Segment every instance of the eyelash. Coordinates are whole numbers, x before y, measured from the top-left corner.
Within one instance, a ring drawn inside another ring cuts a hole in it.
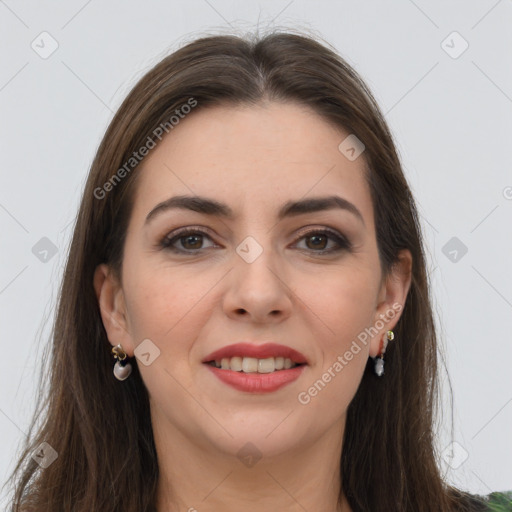
[[[335,253],[344,250],[351,251],[352,245],[349,240],[335,231],[327,228],[321,229],[313,229],[301,233],[298,241],[314,235],[327,235],[337,243],[339,247],[337,248],[326,249],[317,251],[311,250],[315,255],[323,255]],[[178,249],[172,245],[180,239],[190,235],[200,234],[211,238],[209,234],[204,230],[198,227],[191,227],[179,230],[171,238],[168,234],[160,241],[159,246],[163,249],[176,253],[183,254],[197,254],[203,251],[205,249],[191,250]]]

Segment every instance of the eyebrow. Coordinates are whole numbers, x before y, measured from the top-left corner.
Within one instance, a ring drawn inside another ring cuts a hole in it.
[[[166,211],[173,209],[180,209],[193,211],[207,215],[223,217],[229,220],[233,220],[235,216],[233,210],[227,205],[210,198],[198,196],[188,196],[184,195],[172,197],[158,204],[150,211],[145,220],[145,225],[157,216]],[[336,209],[340,209],[345,210],[351,213],[356,217],[366,226],[362,215],[355,205],[347,200],[339,196],[333,195],[325,197],[312,198],[295,201],[287,201],[280,209],[277,216],[278,220],[298,215]]]

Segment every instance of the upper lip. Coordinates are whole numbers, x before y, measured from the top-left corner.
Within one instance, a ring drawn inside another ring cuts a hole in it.
[[[296,350],[281,344],[271,343],[256,344],[245,342],[240,342],[223,347],[211,353],[202,360],[203,363],[223,359],[221,358],[242,357],[251,357],[261,359],[273,357],[282,357],[291,359],[295,363],[307,363],[307,359],[303,354]]]

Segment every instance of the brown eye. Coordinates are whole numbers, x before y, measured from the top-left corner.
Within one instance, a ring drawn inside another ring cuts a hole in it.
[[[325,229],[323,230],[311,230],[305,233],[300,237],[299,241],[305,241],[305,247],[298,247],[318,255],[330,254],[344,250],[351,250],[352,246],[348,239],[334,231]],[[214,247],[214,244],[204,247],[205,240],[211,240],[211,237],[201,229],[197,228],[192,229],[188,228],[177,232],[172,236],[167,236],[162,239],[159,245],[165,249],[176,253],[187,254],[197,254],[208,248]],[[334,246],[329,247],[329,242],[334,243]]]
[[[328,230],[311,230],[305,233],[301,236],[300,241],[305,240],[306,249],[311,251],[320,255],[337,252],[344,250],[350,250],[352,247],[351,243],[343,236],[334,231]],[[334,247],[326,248],[330,240],[334,242]]]
[[[182,245],[185,249],[199,249],[202,247],[198,247],[201,245],[202,241],[202,235],[194,234],[196,235],[189,235],[180,237],[178,240],[180,240]]]
[[[308,248],[324,250],[326,248],[327,242],[329,237],[325,235],[321,234],[314,234],[306,237],[306,241],[307,240],[311,241],[311,247]]]
[[[203,246],[205,238],[211,240],[210,236],[198,228],[194,229],[183,230],[179,232],[174,236],[165,236],[160,243],[161,247],[168,250],[179,253],[195,253],[207,248]]]

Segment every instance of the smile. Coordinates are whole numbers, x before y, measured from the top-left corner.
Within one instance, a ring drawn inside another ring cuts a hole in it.
[[[266,374],[293,368],[302,363],[293,362],[290,358],[278,357],[272,357],[261,359],[250,357],[241,357],[237,356],[235,357],[218,359],[214,361],[210,361],[209,364],[223,370],[229,370],[246,373],[255,373]]]
[[[241,342],[225,346],[211,353],[202,359],[205,368],[209,370],[213,375],[223,383],[239,391],[262,394],[275,391],[289,384],[298,379],[309,363],[304,355],[291,347],[274,343],[257,343]]]
[[[246,341],[225,346],[209,354],[201,361],[212,374],[223,383],[239,391],[244,391],[248,393],[268,393],[277,390],[298,379],[309,363],[304,354],[290,347],[276,343],[250,343]]]

